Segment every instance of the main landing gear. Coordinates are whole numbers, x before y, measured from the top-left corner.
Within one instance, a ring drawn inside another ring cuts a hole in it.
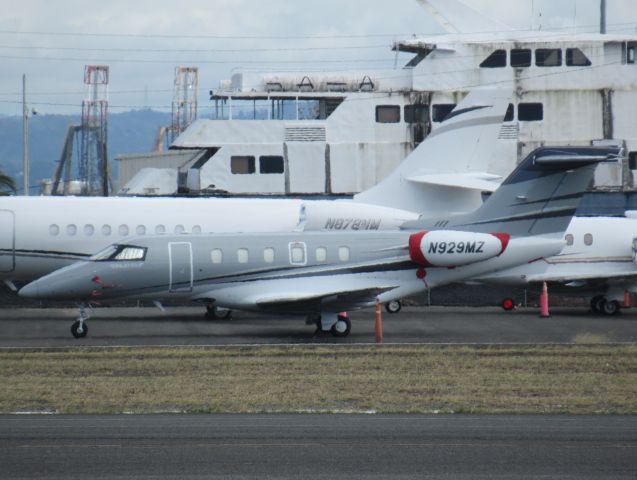
[[[351,322],[345,313],[336,314],[330,313],[324,313],[316,317],[308,318],[308,324],[315,323],[317,327],[317,332],[329,332],[335,337],[344,337],[348,336],[351,330]]]
[[[79,316],[77,320],[72,324],[71,328],[71,332],[73,336],[77,339],[86,337],[88,331],[88,327],[86,321],[88,318],[84,305],[79,305]]]
[[[402,304],[400,300],[394,300],[387,302],[385,305],[385,309],[388,313],[393,314],[400,312],[402,308]]]
[[[206,317],[212,319],[223,320],[232,319],[232,310],[227,308],[221,307],[210,304],[206,306]]]
[[[591,299],[590,303],[591,309],[594,313],[602,315],[610,316],[619,314],[621,308],[620,303],[616,300],[608,300],[605,296],[601,295],[597,295]]]

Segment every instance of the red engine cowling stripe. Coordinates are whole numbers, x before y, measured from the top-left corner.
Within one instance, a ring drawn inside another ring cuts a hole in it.
[[[491,236],[492,235],[500,240],[501,244],[501,250],[498,254],[497,256],[500,256],[506,249],[510,240],[510,234],[504,233],[491,233]]]
[[[425,266],[430,266],[423,253],[421,247],[422,238],[429,232],[424,231],[414,234],[409,237],[409,252],[411,260],[420,265]]]

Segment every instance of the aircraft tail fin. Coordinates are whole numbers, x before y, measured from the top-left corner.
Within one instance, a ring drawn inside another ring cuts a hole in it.
[[[515,236],[554,234],[563,234],[576,210],[582,196],[592,182],[596,165],[601,162],[617,162],[622,152],[618,147],[572,147],[542,147],[531,152],[476,212],[452,218],[444,227],[481,232],[505,232]]]
[[[471,91],[446,118],[439,127],[431,132],[425,139],[390,175],[373,187],[354,196],[356,202],[378,205],[432,215],[440,211],[457,213],[471,211],[482,203],[481,190],[490,190],[483,182],[476,181],[498,178],[490,169],[502,123],[511,100],[512,92],[500,89],[485,88]],[[455,176],[453,183],[448,180]]]

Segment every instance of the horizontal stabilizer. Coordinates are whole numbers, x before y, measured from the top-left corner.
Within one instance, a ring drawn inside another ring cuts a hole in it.
[[[491,192],[495,191],[499,186],[499,181],[503,178],[497,175],[480,172],[475,172],[457,173],[449,173],[429,174],[425,173],[421,174],[416,174],[406,178],[411,182],[432,185],[475,190]]]

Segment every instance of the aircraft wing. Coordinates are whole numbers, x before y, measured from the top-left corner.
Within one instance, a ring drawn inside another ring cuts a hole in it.
[[[381,281],[376,277],[366,277],[355,275],[344,275],[342,276],[321,276],[279,279],[275,280],[249,282],[241,285],[231,285],[200,294],[197,298],[214,299],[218,305],[240,309],[284,313],[306,313],[310,311],[337,311],[349,309],[355,306],[365,306],[372,305],[379,294],[400,287],[399,282],[391,282]]]
[[[584,273],[570,274],[551,273],[531,275],[526,278],[529,283],[548,282],[565,283],[578,282],[592,282],[597,283],[610,280],[614,283],[629,280],[637,280],[637,271],[633,272],[628,272],[621,270],[610,270],[606,271],[596,271]]]

